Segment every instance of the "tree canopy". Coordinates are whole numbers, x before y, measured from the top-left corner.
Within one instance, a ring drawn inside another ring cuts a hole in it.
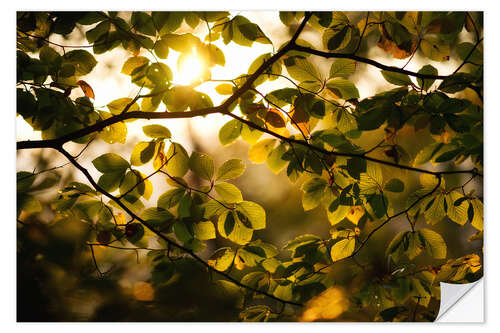
[[[469,12],[274,12],[274,21],[258,25],[244,12],[18,12],[16,25],[17,71],[17,117],[31,126],[33,138],[17,141],[18,320],[192,321],[433,321],[439,310],[439,282],[466,283],[482,277],[483,201],[483,46],[482,13]],[[218,130],[217,156],[176,138],[172,120],[201,118],[209,124],[215,116],[226,121]],[[125,75],[134,95],[107,96],[106,106],[97,105],[92,76],[106,55],[113,61],[112,75]],[[241,179],[257,183],[260,176],[246,171],[254,164],[264,164],[275,178],[287,179],[291,189],[270,203],[247,191]],[[212,73],[225,66],[231,50],[265,47],[267,51],[248,63],[232,68],[239,75],[223,78]],[[63,307],[64,303],[79,309],[85,301],[68,301],[65,296],[84,292],[94,294],[100,306],[82,315]],[[41,157],[26,169],[27,151],[34,156],[48,150],[67,161],[57,166]],[[52,306],[42,310],[31,309],[28,303],[38,297]],[[142,132],[132,130],[134,123],[143,120]],[[94,157],[87,153],[92,146],[99,146]],[[247,159],[235,147],[244,147]],[[366,74],[376,68],[376,77]]]

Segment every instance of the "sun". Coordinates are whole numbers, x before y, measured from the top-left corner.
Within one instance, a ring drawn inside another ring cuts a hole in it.
[[[179,59],[178,68],[179,72],[177,82],[183,85],[188,85],[192,83],[201,77],[205,69],[205,65],[203,61],[199,57],[192,53],[181,59]]]

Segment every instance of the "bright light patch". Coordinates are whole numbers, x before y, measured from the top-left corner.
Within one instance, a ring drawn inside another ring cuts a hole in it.
[[[176,80],[179,84],[183,85],[187,85],[200,78],[204,69],[204,65],[201,59],[192,53],[180,61],[179,66],[179,72],[178,77]]]

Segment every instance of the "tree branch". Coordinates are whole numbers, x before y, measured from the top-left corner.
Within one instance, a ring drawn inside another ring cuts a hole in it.
[[[329,52],[318,50],[308,47],[297,45],[293,46],[293,50],[304,52],[325,58],[342,58],[354,60],[359,62],[368,64],[383,70],[404,74],[415,77],[423,79],[429,79],[442,80],[447,78],[452,75],[434,75],[418,73],[406,70],[391,66],[388,66],[378,62],[371,59],[358,56],[352,54],[348,54]]]
[[[208,114],[219,113],[222,111],[222,106],[214,107],[182,112],[149,112],[135,111],[119,114],[84,128],[55,139],[45,140],[31,140],[16,142],[17,149],[50,148],[56,148],[63,145],[65,143],[95,132],[100,131],[106,127],[127,119],[170,119],[189,118],[208,115]]]

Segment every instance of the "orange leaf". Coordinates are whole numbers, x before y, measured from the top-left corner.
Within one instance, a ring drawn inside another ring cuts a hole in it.
[[[95,96],[92,87],[86,82],[82,80],[79,80],[77,83],[80,87],[85,95],[86,96],[90,98],[95,99]]]

